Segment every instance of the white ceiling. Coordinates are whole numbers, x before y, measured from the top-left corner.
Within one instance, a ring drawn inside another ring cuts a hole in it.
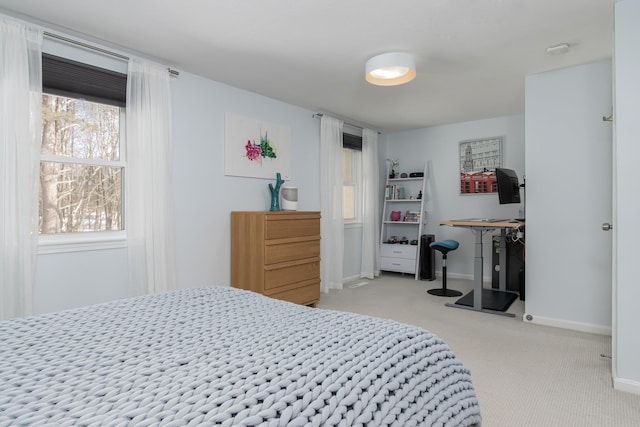
[[[0,0],[0,10],[17,17],[30,17],[51,28],[157,60],[178,70],[193,73],[233,86],[377,129],[398,130],[524,113],[524,80],[526,75],[612,57],[614,0],[219,0]],[[364,82],[364,66],[369,57],[392,51],[406,52],[416,56],[417,76],[411,83],[394,87],[377,87]],[[570,44],[570,52],[560,56],[547,56],[545,48],[561,43]]]

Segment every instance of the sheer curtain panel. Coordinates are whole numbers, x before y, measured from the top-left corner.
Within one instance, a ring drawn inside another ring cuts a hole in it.
[[[0,181],[0,271],[0,320],[29,315],[32,310],[32,292],[35,273],[36,250],[38,234],[38,195],[40,147],[41,142],[42,100],[41,56],[42,34],[40,30],[29,28],[17,22],[0,17],[0,170],[2,174]]]
[[[132,58],[129,63],[127,86],[127,98],[126,113],[127,175],[126,179],[127,191],[126,203],[127,215],[125,226],[127,233],[128,243],[130,280],[134,295],[139,295],[176,289],[174,247],[171,165],[172,146],[171,131],[170,77],[167,68]]]
[[[343,122],[339,120],[323,115],[321,119],[320,146],[320,171],[321,217],[321,291],[326,293],[330,289],[342,289],[343,271],[344,237],[344,225],[342,199],[343,195],[342,150],[342,132]]]
[[[381,190],[379,180],[378,153],[378,132],[370,129],[363,129],[362,154],[362,179],[363,197],[362,252],[360,277],[372,279],[379,275],[378,258],[379,248],[380,222],[380,211],[379,200]]]

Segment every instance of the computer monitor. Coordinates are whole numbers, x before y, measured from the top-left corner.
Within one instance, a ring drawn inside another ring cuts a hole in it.
[[[510,169],[500,168],[496,168],[496,177],[498,190],[499,204],[520,203],[520,186],[516,172]]]

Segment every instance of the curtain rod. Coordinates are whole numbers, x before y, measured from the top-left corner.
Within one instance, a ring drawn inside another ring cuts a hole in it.
[[[349,126],[350,126],[363,130],[365,129],[361,126],[360,126],[343,121],[343,123]],[[325,115],[322,113],[316,113],[312,115],[315,118],[321,118]]]
[[[43,35],[47,37],[60,40],[67,43],[72,44],[86,48],[92,50],[127,61],[131,58],[124,55],[95,46],[66,37],[56,34],[44,31]],[[179,71],[174,70],[168,67],[167,69],[171,76],[179,76]]]
[[[343,123],[349,126],[357,128],[362,130],[366,129],[364,127],[350,123],[343,121]],[[324,116],[324,114],[322,113],[316,113],[311,116],[315,118],[320,118]],[[380,134],[379,130],[377,133]]]

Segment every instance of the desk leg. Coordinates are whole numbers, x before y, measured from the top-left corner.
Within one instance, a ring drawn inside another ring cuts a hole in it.
[[[499,291],[506,291],[507,275],[507,260],[506,229],[501,229],[500,243],[499,266]]]
[[[478,230],[473,230],[476,237],[475,247],[474,268],[474,300],[473,309],[480,311],[482,310],[483,278],[483,229],[476,229]]]
[[[474,276],[473,306],[471,307],[453,303],[447,303],[446,306],[466,309],[478,311],[484,311],[482,303],[483,291],[483,239],[484,229],[472,229],[471,230],[475,236]]]

